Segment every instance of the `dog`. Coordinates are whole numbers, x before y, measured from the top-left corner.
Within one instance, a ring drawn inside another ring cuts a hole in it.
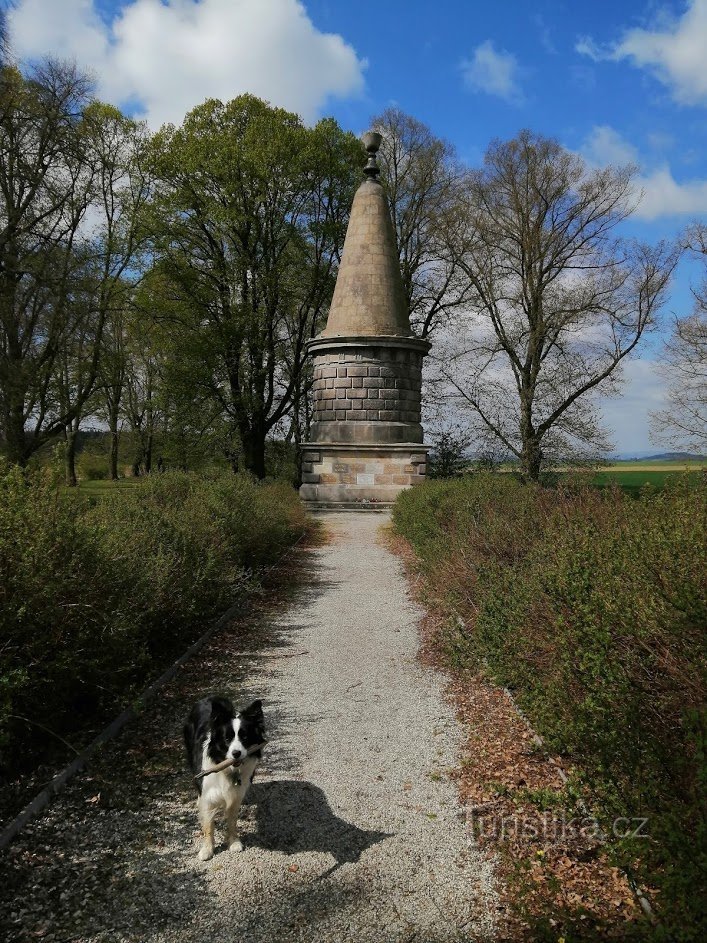
[[[213,857],[215,820],[219,812],[224,811],[226,822],[226,846],[231,851],[243,851],[243,845],[238,835],[237,820],[241,805],[262,755],[262,750],[254,749],[264,742],[264,720],[261,701],[257,700],[241,711],[236,711],[228,698],[216,696],[202,699],[193,708],[184,726],[184,738],[189,764],[195,777],[227,759],[241,760],[238,766],[211,773],[195,780],[198,814],[203,833],[203,843],[198,856],[203,862]]]

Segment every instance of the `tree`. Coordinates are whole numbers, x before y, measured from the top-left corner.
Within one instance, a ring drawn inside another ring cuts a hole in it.
[[[84,303],[86,314],[60,356],[59,386],[61,391],[59,416],[69,416],[64,428],[67,485],[76,485],[75,448],[78,430],[87,410],[95,404],[94,392],[100,377],[103,361],[116,356],[116,326],[120,324],[140,278],[140,256],[147,238],[142,219],[142,211],[150,190],[151,181],[146,168],[145,153],[148,137],[144,126],[127,118],[113,107],[94,101],[84,111],[85,132],[90,142],[89,155],[94,164],[91,210],[93,224],[91,229],[84,223],[86,231],[81,246],[87,259],[83,293],[73,303]],[[111,475],[117,477],[117,442],[113,441],[111,449]],[[66,370],[73,353],[73,368]]]
[[[443,428],[432,438],[432,449],[428,457],[428,477],[433,478],[447,479],[456,477],[461,474],[468,462],[465,452],[469,444],[468,433],[461,428]]]
[[[10,46],[7,25],[7,10],[3,8],[4,9],[0,9],[0,67],[4,67],[10,57]]]
[[[122,406],[128,362],[127,310],[116,306],[111,312],[105,326],[94,410],[97,416],[107,424],[110,441],[109,458],[109,478],[114,481],[119,479],[119,448],[122,423]]]
[[[133,434],[135,450],[133,461],[133,475],[137,477],[142,472],[149,474],[152,469],[155,439],[162,420],[161,398],[162,362],[162,352],[153,326],[148,319],[135,318],[131,326],[128,342],[125,377],[125,393],[123,411]]]
[[[704,449],[707,445],[707,275],[693,292],[695,301],[691,315],[675,319],[671,335],[665,345],[661,371],[668,383],[666,408],[652,414],[652,434],[655,440],[675,447]],[[707,264],[707,224],[697,223],[688,229],[684,247]]]
[[[482,428],[519,459],[525,476],[536,481],[544,461],[573,460],[608,446],[591,393],[616,389],[619,368],[654,322],[676,261],[676,252],[662,244],[654,248],[616,239],[614,230],[631,213],[633,167],[589,170],[580,157],[563,149],[556,141],[524,131],[511,141],[491,143],[482,169],[469,173],[466,183],[466,207],[457,220],[455,238],[458,263],[469,281],[470,293],[465,319],[438,358],[444,382],[461,403],[472,408]]]
[[[93,177],[85,140],[79,129],[80,115],[90,99],[87,79],[69,67],[49,63],[37,68],[27,80],[14,68],[4,68],[0,76],[0,433],[10,460],[23,465],[45,432],[62,429],[63,421],[47,422],[47,396],[59,351],[81,315],[69,303],[76,273],[83,260],[76,249],[79,228],[90,202]]]
[[[148,182],[140,161],[145,139],[144,129],[122,116],[117,110],[91,100],[88,80],[70,66],[49,62],[37,67],[27,79],[9,67],[0,72],[0,373],[0,439],[10,460],[24,465],[34,452],[59,432],[67,438],[67,476],[74,482],[73,449],[74,435],[96,383],[104,326],[110,310],[119,303],[134,277],[140,238],[139,209],[147,194]]]
[[[458,210],[462,173],[454,150],[447,142],[435,137],[427,126],[396,108],[390,108],[370,120],[371,127],[383,136],[379,156],[382,179],[386,188],[397,241],[402,276],[413,330],[425,339],[467,300],[469,284],[449,243],[450,226]]]
[[[174,317],[183,341],[182,366],[194,396],[208,398],[241,444],[245,466],[259,477],[265,476],[265,440],[270,431],[298,405],[308,382],[305,372],[306,342],[319,331],[330,300],[349,208],[362,157],[361,144],[328,119],[312,129],[305,128],[298,117],[245,94],[230,102],[208,101],[188,114],[181,128],[166,126],[154,141],[154,164],[160,183],[152,213],[159,270],[173,294]]]
[[[49,394],[46,398],[47,410],[64,419],[61,428],[64,440],[63,454],[65,471],[65,483],[71,487],[77,486],[76,463],[76,448],[81,424],[85,416],[84,410],[89,401],[95,377],[94,361],[100,348],[100,319],[96,317],[91,298],[93,286],[89,285],[83,292],[78,285],[72,290],[71,303],[75,313],[74,328],[58,349],[51,378]]]

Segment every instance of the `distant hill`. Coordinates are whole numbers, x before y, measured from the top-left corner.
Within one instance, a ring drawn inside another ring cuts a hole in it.
[[[693,461],[704,461],[706,456],[687,452],[675,451],[677,452],[668,452],[629,457],[625,455],[617,457],[614,461],[666,462],[674,461],[678,462]]]

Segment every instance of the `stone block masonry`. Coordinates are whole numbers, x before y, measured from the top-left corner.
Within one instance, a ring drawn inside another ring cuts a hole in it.
[[[422,442],[421,407],[422,359],[429,345],[416,339],[380,338],[344,338],[334,351],[331,340],[318,350],[321,340],[313,343],[314,366],[312,439],[317,441],[379,443],[386,442]]]
[[[388,415],[376,417],[388,421],[420,423],[422,355],[416,351],[372,347],[346,350],[343,361],[337,354],[327,354],[315,359],[313,392],[313,422],[330,420],[322,414],[331,412],[344,413],[344,417],[337,415],[336,420],[343,418],[350,422],[361,422],[367,420],[366,410],[384,410]]]
[[[314,505],[335,505],[344,507],[386,507],[393,503],[400,491],[424,480],[426,469],[426,449],[418,445],[390,445],[383,447],[322,443],[312,443],[303,449],[303,483],[300,490],[302,499]]]

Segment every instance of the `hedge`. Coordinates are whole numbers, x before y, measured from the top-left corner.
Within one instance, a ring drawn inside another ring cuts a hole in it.
[[[206,629],[209,621],[245,594],[263,567],[274,562],[305,531],[305,514],[294,490],[283,484],[259,484],[245,476],[226,474],[207,477],[175,472],[152,476],[133,488],[110,493],[93,504],[56,487],[49,474],[0,466],[0,765],[28,765],[43,745],[124,704],[126,697],[159,671]]]
[[[660,938],[682,940],[705,938],[703,889],[707,864],[706,743],[707,515],[707,475],[675,482],[660,494],[646,493],[637,500],[583,486],[550,489],[524,484],[510,474],[476,475],[453,482],[429,482],[400,496],[394,508],[394,525],[416,550],[429,599],[450,616],[462,616],[466,629],[449,632],[448,653],[456,664],[482,670],[510,690],[551,749],[565,756],[591,791],[595,809],[608,821],[618,816],[649,818],[650,841],[617,850],[625,863],[643,869],[642,879],[659,888]]]

